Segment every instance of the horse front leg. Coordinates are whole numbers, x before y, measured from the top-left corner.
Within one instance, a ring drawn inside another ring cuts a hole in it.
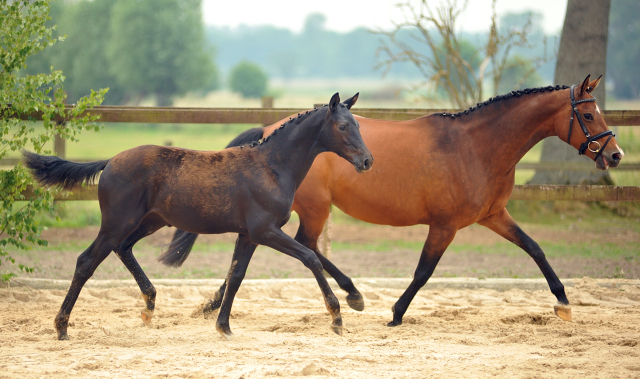
[[[386,325],[389,326],[397,326],[402,324],[402,319],[410,304],[417,293],[426,283],[435,269],[440,258],[455,236],[457,228],[449,226],[432,226],[430,227],[428,236],[422,251],[421,256],[412,281],[409,286],[394,305],[392,306],[393,320]]]
[[[572,321],[572,315],[571,307],[565,293],[563,285],[546,259],[545,254],[537,243],[526,234],[522,230],[516,223],[504,207],[500,212],[478,222],[478,224],[485,226],[521,248],[531,256],[540,269],[548,283],[551,291],[557,298],[557,303],[554,307],[554,311],[557,316],[566,321]]]
[[[252,238],[255,242],[272,248],[301,261],[305,266],[311,270],[322,292],[325,302],[326,307],[332,317],[333,321],[331,325],[332,330],[338,335],[342,335],[343,329],[339,302],[336,296],[335,296],[323,274],[323,266],[315,253],[286,234],[275,226],[258,236]]]
[[[254,252],[258,245],[251,242],[247,235],[239,234],[236,243],[232,260],[232,263],[223,287],[227,287],[221,302],[220,310],[216,324],[216,330],[229,341],[234,337],[229,325],[229,318],[234,298],[245,275],[248,266]]]

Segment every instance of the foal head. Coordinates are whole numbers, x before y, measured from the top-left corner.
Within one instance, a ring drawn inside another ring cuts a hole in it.
[[[322,129],[319,136],[319,141],[327,151],[333,152],[353,164],[358,172],[364,172],[370,170],[373,164],[373,156],[363,142],[359,129],[359,124],[351,114],[350,109],[357,101],[359,93],[341,103],[338,92],[332,96],[332,97],[327,107],[327,111]]]
[[[597,169],[605,170],[609,167],[616,167],[620,162],[624,153],[615,140],[615,136],[607,126],[600,109],[591,93],[599,84],[601,77],[591,81],[589,74],[580,86],[572,86],[567,104],[571,106],[571,119],[564,116],[564,110],[556,124],[556,133],[561,139],[577,149],[579,153],[588,156],[595,161]]]

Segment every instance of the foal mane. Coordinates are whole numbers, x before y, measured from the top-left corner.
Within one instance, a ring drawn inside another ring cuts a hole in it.
[[[555,86],[540,87],[534,88],[528,88],[521,90],[515,90],[505,94],[491,97],[487,100],[483,102],[478,103],[474,106],[472,106],[466,110],[455,113],[451,113],[445,112],[436,114],[439,115],[454,118],[459,116],[466,115],[475,110],[501,100],[505,100],[514,97],[519,97],[525,94],[533,94],[541,92],[567,89],[571,87],[564,85],[557,85]]]
[[[264,144],[267,140],[276,135],[278,130],[281,130],[285,128],[285,126],[293,124],[294,125],[298,125],[308,118],[312,114],[321,108],[315,108],[314,110],[298,113],[295,117],[290,117],[289,120],[280,125],[281,126],[273,130],[271,134],[266,137],[257,140],[250,143],[246,145],[241,145],[240,148],[247,146],[251,148],[260,145]]]

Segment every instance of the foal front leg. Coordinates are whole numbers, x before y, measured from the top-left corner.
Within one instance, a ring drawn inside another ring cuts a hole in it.
[[[323,274],[323,268],[322,264],[314,252],[301,244],[286,234],[280,229],[274,226],[260,235],[252,238],[256,243],[267,246],[300,260],[305,266],[311,270],[322,292],[325,302],[326,307],[332,317],[333,321],[331,325],[332,330],[338,335],[342,335],[343,329],[339,302],[336,296],[335,296]]]
[[[564,287],[546,259],[545,254],[537,243],[522,231],[504,207],[500,212],[478,222],[478,224],[485,226],[521,248],[531,256],[540,269],[548,283],[551,291],[556,297],[558,302],[554,307],[554,311],[557,316],[566,321],[572,321],[572,315],[571,307],[565,293]]]

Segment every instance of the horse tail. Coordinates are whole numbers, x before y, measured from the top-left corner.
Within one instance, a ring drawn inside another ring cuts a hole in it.
[[[227,144],[226,148],[239,146],[248,144],[252,142],[260,140],[263,137],[264,129],[263,127],[258,127],[256,128],[252,128],[245,131],[240,134]]]
[[[198,234],[187,232],[183,230],[177,229],[174,234],[173,238],[166,252],[163,253],[157,260],[166,266],[175,267],[180,267],[187,258],[198,236]]]
[[[87,163],[80,163],[72,162],[53,156],[43,156],[24,150],[22,151],[25,166],[29,168],[34,178],[43,186],[58,186],[66,190],[70,190],[84,183],[93,183],[98,174],[103,170],[109,161],[105,160]]]

